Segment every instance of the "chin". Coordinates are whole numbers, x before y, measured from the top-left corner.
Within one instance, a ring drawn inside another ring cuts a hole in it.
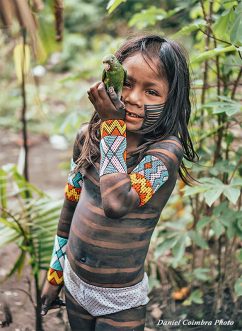
[[[126,122],[126,127],[127,131],[133,132],[137,132],[138,134],[138,132],[141,128],[142,127],[142,123],[138,125],[136,124],[132,124],[128,122]]]

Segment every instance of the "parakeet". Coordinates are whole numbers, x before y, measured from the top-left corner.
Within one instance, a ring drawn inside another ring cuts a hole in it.
[[[121,97],[123,85],[124,81],[126,77],[126,72],[118,60],[113,54],[109,54],[103,58],[104,69],[103,71],[102,80],[104,83],[107,90],[112,86],[120,99]]]

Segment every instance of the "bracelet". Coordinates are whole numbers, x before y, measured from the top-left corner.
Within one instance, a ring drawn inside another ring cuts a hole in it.
[[[59,285],[63,283],[63,273],[64,263],[66,252],[66,247],[68,239],[60,237],[57,234],[55,237],[55,241],[53,249],[52,258],[50,263],[50,267],[48,271],[47,278],[49,282],[53,285]]]
[[[101,134],[100,149],[100,177],[107,174],[116,173],[127,173],[126,156],[127,143],[126,136],[126,123],[122,120],[108,120],[101,123],[100,130]]]

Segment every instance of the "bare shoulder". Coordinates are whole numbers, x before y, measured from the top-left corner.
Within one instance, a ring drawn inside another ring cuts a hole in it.
[[[171,135],[166,138],[153,143],[154,144],[151,144],[149,149],[158,148],[162,148],[167,149],[176,153],[176,150],[179,154],[182,153],[183,153],[183,147],[181,142],[179,138],[176,136]]]
[[[183,145],[178,137],[172,135],[170,136],[169,136],[164,139],[159,140],[150,145],[148,150],[145,154],[150,154],[155,156],[163,161],[163,162],[170,170],[173,169],[173,170],[178,169],[181,163],[184,153]]]

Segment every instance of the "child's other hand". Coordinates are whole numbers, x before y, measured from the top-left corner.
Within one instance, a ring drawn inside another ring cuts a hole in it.
[[[41,309],[41,315],[44,316],[45,316],[50,309],[60,308],[61,306],[65,306],[65,304],[58,296],[61,290],[62,286],[63,285],[57,286],[55,286],[51,284],[46,280],[42,293],[41,300],[42,304]]]
[[[101,119],[101,120],[118,119],[124,119],[125,117],[125,111],[123,102],[119,100],[119,99],[113,88],[111,87],[107,93],[103,82],[99,82],[95,84],[94,84],[87,93],[90,100]]]

